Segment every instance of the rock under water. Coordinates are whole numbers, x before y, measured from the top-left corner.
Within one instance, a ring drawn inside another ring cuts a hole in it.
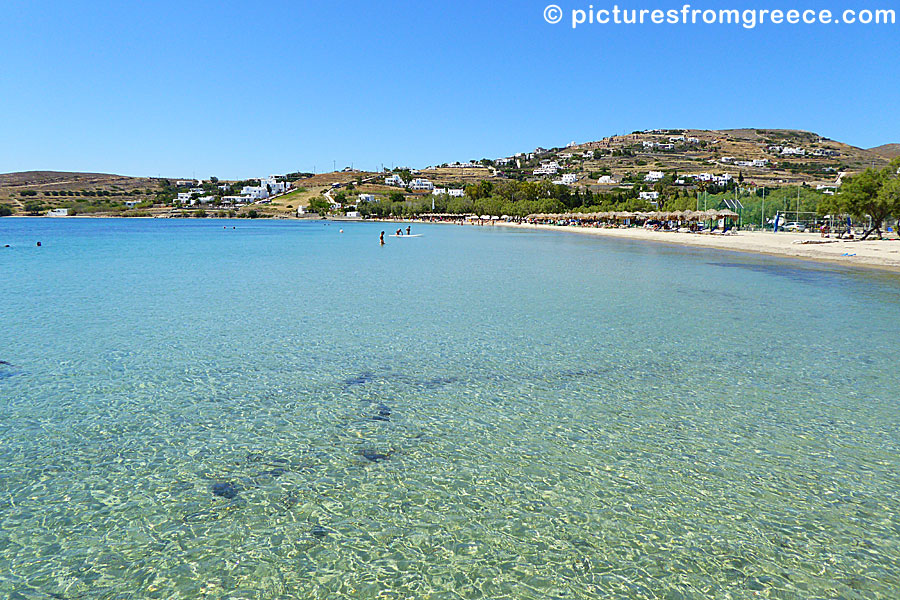
[[[364,372],[357,376],[346,379],[344,382],[345,387],[350,387],[362,385],[371,382],[374,378],[374,374],[370,372]]]
[[[391,409],[387,406],[383,404],[379,404],[377,408],[377,412],[372,418],[372,420],[379,421],[389,421],[392,413]]]
[[[392,452],[383,453],[376,451],[372,449],[362,449],[359,454],[364,458],[372,462],[378,462],[389,459],[392,453]]]
[[[238,494],[238,490],[232,483],[226,482],[217,482],[212,485],[211,490],[214,496],[222,497],[228,499],[234,499]]]

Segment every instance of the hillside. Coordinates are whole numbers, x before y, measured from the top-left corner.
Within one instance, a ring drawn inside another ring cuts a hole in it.
[[[840,172],[854,173],[871,166],[885,166],[890,160],[883,155],[822,137],[810,132],[791,130],[736,129],[732,130],[656,130],[609,137],[598,141],[573,145],[564,149],[542,150],[514,158],[514,165],[501,168],[507,175],[518,178],[529,177],[542,160],[556,160],[563,172],[577,174],[579,185],[595,187],[597,176],[608,175],[616,183],[639,181],[650,171],[682,175],[705,173],[740,175],[753,184],[774,187],[803,184],[812,185],[827,185],[835,182]]]
[[[891,160],[900,156],[900,144],[888,144],[869,149],[869,151]]]
[[[126,197],[137,200],[151,200],[160,186],[160,179],[141,177],[133,177],[111,174],[44,171],[23,172],[0,174],[0,201],[16,208],[21,208],[30,197],[36,197],[49,207],[53,207],[75,197]]]
[[[485,160],[476,165],[446,164],[411,172],[411,176],[428,178],[436,187],[459,187],[485,179],[548,180],[567,174],[575,179],[573,186],[601,191],[634,184],[643,184],[649,171],[661,172],[686,190],[695,189],[697,180],[686,176],[704,174],[742,178],[747,184],[774,188],[804,184],[814,187],[835,185],[840,173],[853,174],[871,166],[881,167],[900,154],[900,144],[890,144],[866,150],[804,131],[759,129],[707,130],[673,130],[635,132],[562,148],[527,150],[505,159]],[[139,210],[146,214],[171,214],[172,204],[154,204],[165,180],[156,178],[130,177],[111,174],[31,171],[19,173],[0,174],[0,203],[11,206],[15,212],[22,212],[28,200],[39,200],[45,208],[80,206],[79,212],[130,214]],[[349,203],[361,192],[383,197],[400,190],[383,184],[383,174],[348,170],[308,176],[295,181],[296,191],[273,200],[271,204],[256,206],[258,212],[275,216],[293,215],[298,207],[336,187],[341,188]],[[535,175],[534,170],[549,161],[558,165],[558,174]],[[125,201],[131,206],[137,201],[140,205],[126,210]],[[431,193],[424,191],[414,195],[421,196]]]

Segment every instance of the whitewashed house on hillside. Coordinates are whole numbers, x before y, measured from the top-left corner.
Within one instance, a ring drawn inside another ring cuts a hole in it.
[[[411,190],[416,191],[420,191],[433,190],[435,185],[427,179],[421,178],[416,178],[409,182],[408,187]]]
[[[578,178],[576,174],[570,173],[565,173],[559,180],[555,180],[551,183],[558,185],[572,185],[576,183]]]

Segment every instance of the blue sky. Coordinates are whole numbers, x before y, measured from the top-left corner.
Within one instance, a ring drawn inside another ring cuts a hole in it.
[[[900,141],[898,58],[900,50],[899,26],[763,26],[750,31],[737,26],[644,25],[636,26],[546,24],[541,13],[549,2],[305,2],[301,0],[278,2],[75,2],[6,0],[0,12],[0,172],[38,169],[111,172],[131,175],[239,178],[292,171],[330,170],[333,164],[368,169],[394,165],[421,167],[434,163],[491,157],[648,128],[720,128],[753,127],[806,129],[865,148]],[[696,8],[892,8],[893,3],[838,0],[829,5],[802,1],[750,2],[692,2]],[[622,8],[681,9],[682,1],[618,2]],[[565,10],[610,7],[615,2],[552,0]]]

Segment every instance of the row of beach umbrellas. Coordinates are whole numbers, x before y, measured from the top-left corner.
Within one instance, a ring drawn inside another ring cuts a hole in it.
[[[730,210],[725,209],[721,210],[693,211],[688,210],[684,211],[659,212],[611,212],[589,213],[541,214],[528,215],[527,220],[556,220],[607,221],[631,219],[640,220],[679,221],[697,221],[714,220],[722,218],[735,218],[740,215]]]

